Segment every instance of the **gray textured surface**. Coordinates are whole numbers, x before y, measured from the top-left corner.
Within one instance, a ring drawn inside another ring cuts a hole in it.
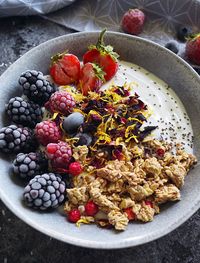
[[[199,228],[200,214],[196,213],[189,221],[172,233],[158,240],[139,247],[120,250],[102,251],[98,251],[74,247],[51,239],[37,232],[12,215],[1,203],[0,208],[0,262],[49,262],[89,262],[126,262],[145,262],[161,262],[165,263],[170,262],[200,262],[200,242],[199,240],[200,232]],[[0,20],[0,74],[14,61],[32,47],[51,38],[70,32],[70,31],[35,17],[25,19],[21,18],[13,19],[6,19]]]

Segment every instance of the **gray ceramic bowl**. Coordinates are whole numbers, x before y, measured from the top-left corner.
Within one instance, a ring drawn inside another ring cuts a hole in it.
[[[15,182],[9,174],[10,163],[7,157],[0,160],[0,196],[4,203],[21,219],[36,229],[48,235],[65,242],[80,246],[94,248],[122,248],[142,244],[160,237],[168,233],[177,227],[189,218],[200,206],[200,180],[199,178],[200,168],[199,164],[191,171],[182,190],[182,201],[164,206],[161,213],[155,217],[153,222],[145,224],[137,223],[129,224],[127,230],[123,232],[117,233],[111,230],[100,229],[94,225],[85,225],[78,228],[66,221],[65,217],[61,216],[58,212],[50,213],[40,213],[29,209],[23,206],[21,200],[23,190],[19,182]],[[182,101],[190,117],[194,133],[195,154],[200,159],[200,78],[188,64],[168,50],[152,42],[136,37],[129,36],[125,34],[115,33],[109,32],[105,38],[106,42],[112,44],[120,55],[122,59],[135,63],[147,69],[168,83],[178,95]],[[48,67],[51,55],[68,49],[71,52],[76,54],[81,57],[89,44],[96,42],[98,35],[97,31],[92,33],[79,33],[60,37],[49,41],[31,50],[13,64],[9,68],[0,78],[0,111],[4,113],[4,104],[9,98],[15,94],[20,93],[17,82],[20,73],[28,69],[36,69],[48,74]],[[3,127],[5,123],[1,115],[0,123]]]

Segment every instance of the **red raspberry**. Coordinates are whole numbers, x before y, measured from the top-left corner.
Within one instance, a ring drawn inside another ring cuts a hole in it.
[[[74,107],[75,107],[75,101],[73,97],[67,92],[63,91],[58,91],[54,93],[53,93],[50,98],[48,102],[45,105],[46,108],[48,109],[52,112],[58,112],[62,114],[68,114],[72,112]]]
[[[158,148],[156,152],[156,153],[159,157],[163,157],[165,153],[165,150],[161,148]]]
[[[78,209],[74,209],[68,212],[68,220],[73,223],[76,223],[81,217],[80,211]]]
[[[80,163],[78,162],[72,162],[71,164],[70,162],[69,169],[69,173],[73,175],[74,176],[76,176],[80,174],[83,170],[83,169]]]
[[[58,143],[52,143],[48,144],[46,149],[47,157],[50,159],[52,167],[55,170],[64,169],[68,169],[68,166],[71,159],[72,153],[71,147],[65,142],[62,141]]]
[[[35,135],[37,139],[39,142],[40,143],[45,146],[49,143],[55,143],[59,141],[61,139],[62,135],[61,129],[57,126],[55,122],[48,120],[46,121],[44,121],[37,124],[35,128]]]
[[[132,210],[133,209],[129,207],[129,208],[124,209],[125,214],[126,213],[129,220],[135,220],[136,219],[136,215],[135,214]]]
[[[99,210],[97,205],[92,201],[90,201],[86,203],[85,207],[85,211],[86,215],[90,216],[94,216]]]
[[[148,205],[153,208],[153,203],[151,201],[147,200],[146,199],[145,204]]]
[[[145,15],[141,10],[137,9],[129,9],[123,16],[121,24],[122,24],[122,28],[125,32],[130,34],[137,35],[141,33],[142,31],[145,19]]]

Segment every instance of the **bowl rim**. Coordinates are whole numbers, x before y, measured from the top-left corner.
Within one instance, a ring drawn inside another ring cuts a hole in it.
[[[19,218],[26,223],[32,227],[36,230],[46,235],[61,241],[77,246],[90,248],[97,249],[118,249],[123,248],[132,247],[144,244],[162,237],[166,235],[177,228],[181,225],[195,213],[200,207],[200,197],[187,211],[184,217],[165,228],[165,230],[157,230],[152,234],[148,234],[145,236],[140,237],[136,239],[134,238],[128,238],[124,240],[120,241],[113,241],[112,243],[108,243],[101,241],[82,240],[81,238],[73,238],[72,236],[68,236],[49,229],[45,229],[40,226],[40,224],[27,217],[22,211],[17,209],[9,199],[0,189],[0,198],[7,207],[10,210]],[[121,36],[128,39],[137,40],[155,46],[159,50],[168,53],[175,58],[188,70],[190,71],[192,75],[200,81],[200,77],[194,69],[183,59],[164,47],[150,40],[145,39],[141,37],[129,35],[124,33],[117,32],[111,31],[107,31],[105,35],[114,36]],[[21,59],[28,57],[31,53],[36,51],[40,48],[45,47],[46,44],[54,43],[54,41],[63,41],[67,38],[75,38],[79,36],[83,36],[87,37],[91,35],[91,34],[98,35],[100,31],[90,31],[84,32],[72,33],[64,35],[51,39],[40,44],[33,48],[32,48],[13,63],[12,63],[0,77],[6,75],[10,68],[15,66]]]

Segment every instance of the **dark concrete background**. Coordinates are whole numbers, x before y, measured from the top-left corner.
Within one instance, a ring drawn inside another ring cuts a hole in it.
[[[45,262],[50,263],[101,263],[99,262],[108,263],[135,263],[174,263],[178,262],[185,263],[200,263],[200,211],[195,214],[190,220],[176,230],[164,237],[156,241],[138,247],[119,250],[93,250],[76,247],[54,240],[34,230],[12,214],[4,205],[0,200],[0,263],[41,263]],[[14,18],[0,19],[0,75],[4,72],[9,65],[31,48],[45,41],[58,36],[72,32],[70,30],[57,25],[38,17],[28,17],[26,18]]]

